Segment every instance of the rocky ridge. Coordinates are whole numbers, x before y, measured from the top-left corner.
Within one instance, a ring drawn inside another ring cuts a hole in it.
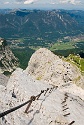
[[[9,72],[11,73],[14,69],[15,70],[18,65],[19,65],[18,60],[14,55],[8,46],[7,47],[6,45],[5,50],[0,50],[0,73]]]
[[[71,64],[71,63],[64,61],[66,60],[61,59],[57,56],[52,53],[52,52],[45,48],[41,48],[33,54],[28,64],[28,65],[27,69],[26,69],[29,74],[33,76],[38,80],[40,80],[48,82],[51,84],[60,86],[63,85],[63,86],[67,84],[72,83],[77,84],[77,85],[82,87],[83,89],[84,87],[84,79],[83,81],[84,77],[81,74],[79,70],[76,66]]]
[[[0,118],[0,125],[83,125],[84,121],[84,90],[80,87],[78,87],[73,80],[80,76],[80,79],[77,79],[77,84],[79,80],[79,82],[82,84],[79,86],[83,86],[83,78],[77,68],[78,67],[75,67],[69,63],[64,61],[57,56],[52,53],[48,50],[44,48],[41,48],[33,54],[26,70],[23,70],[19,68],[14,71],[10,77],[10,78],[6,87],[0,85],[0,112],[2,112],[6,110],[21,104],[22,103],[30,99],[30,96],[40,94],[41,90],[45,90],[54,86],[59,86],[57,87],[50,91],[50,90],[45,94],[43,93],[38,100],[35,100],[31,105],[28,111],[28,113],[24,113],[27,106],[25,106],[7,115],[2,118]],[[52,75],[53,72],[56,73],[54,77]],[[65,73],[68,69],[67,75],[65,75]],[[15,97],[13,97],[13,92],[15,95]],[[58,76],[57,74],[58,71]],[[68,76],[66,77],[63,76]],[[66,78],[69,77],[68,79]]]

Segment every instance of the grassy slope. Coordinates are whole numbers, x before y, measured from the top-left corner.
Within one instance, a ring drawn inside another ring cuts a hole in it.
[[[50,49],[51,51],[60,50],[72,49],[76,47],[74,47],[74,42],[69,42],[65,43],[61,42],[63,43],[55,43]]]
[[[71,54],[65,59],[68,61],[74,64],[79,68],[82,73],[84,73],[84,59],[79,56]]]
[[[55,45],[54,43],[50,49],[51,51],[58,50],[65,50],[69,49],[80,48],[80,47],[84,46],[84,40],[78,40],[80,41],[76,41],[62,42],[56,42]],[[81,46],[81,45],[82,45],[83,46]]]

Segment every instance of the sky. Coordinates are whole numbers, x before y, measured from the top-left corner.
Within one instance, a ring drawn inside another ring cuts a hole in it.
[[[5,8],[10,8],[14,9],[17,8],[32,9],[76,9],[74,10],[79,9],[84,10],[84,0],[0,0],[0,9]]]

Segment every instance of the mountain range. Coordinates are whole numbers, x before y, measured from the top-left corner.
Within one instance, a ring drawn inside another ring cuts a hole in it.
[[[55,40],[64,36],[73,36],[77,35],[82,34],[84,33],[84,15],[84,11],[80,10],[45,10],[31,10],[21,9],[13,10],[7,9],[5,10],[0,10],[0,36],[4,38],[19,38],[30,37],[35,38],[39,37],[45,39],[55,41]]]

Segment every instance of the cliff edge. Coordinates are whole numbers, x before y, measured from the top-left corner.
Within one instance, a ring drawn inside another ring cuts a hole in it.
[[[10,74],[13,70],[17,69],[16,68],[19,64],[18,60],[14,55],[10,49],[7,45],[7,44],[6,40],[2,39],[0,39],[0,73],[9,72]],[[4,44],[2,44],[3,42]],[[5,40],[5,43],[4,42]]]

